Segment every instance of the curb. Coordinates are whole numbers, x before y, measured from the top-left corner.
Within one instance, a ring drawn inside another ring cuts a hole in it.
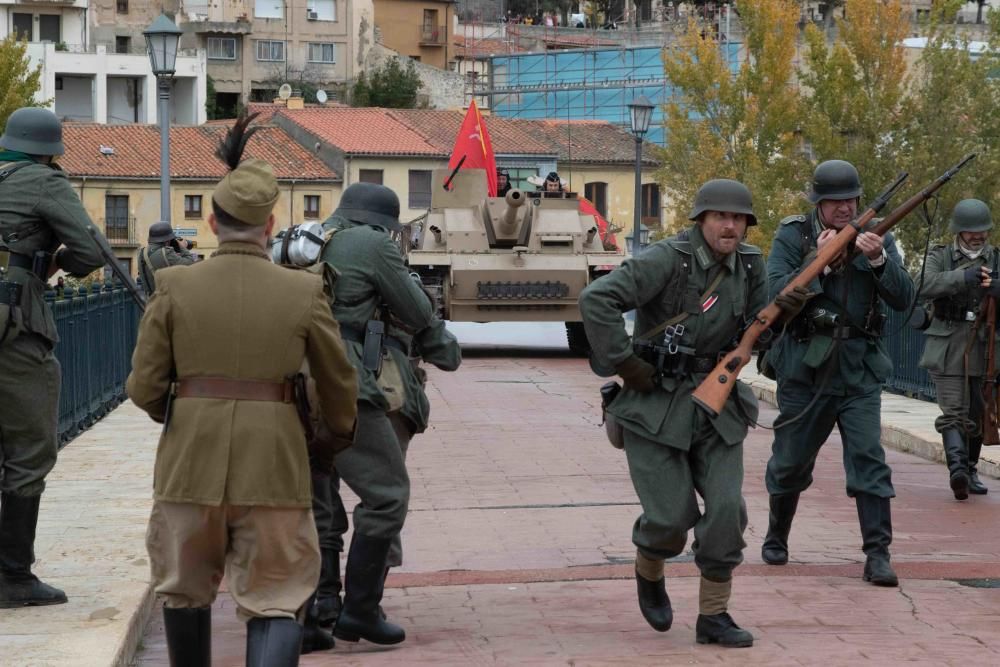
[[[899,452],[912,454],[933,462],[944,463],[944,453],[940,441],[928,439],[922,435],[902,427],[887,423],[884,409],[886,400],[911,402],[918,409],[937,404],[882,392],[883,412],[881,430],[881,441],[884,446]],[[742,380],[751,387],[758,399],[776,408],[776,382],[757,375]],[[983,449],[978,467],[979,474],[993,478],[1000,478],[1000,452],[991,452],[988,447]],[[933,418],[928,420],[927,428],[933,431]]]

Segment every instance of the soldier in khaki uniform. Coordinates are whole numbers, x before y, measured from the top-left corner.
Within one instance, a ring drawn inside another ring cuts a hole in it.
[[[751,647],[754,636],[739,627],[727,612],[733,569],[742,562],[747,515],[741,492],[743,477],[742,445],[750,419],[757,419],[757,402],[749,387],[738,382],[723,411],[714,419],[696,406],[689,396],[741,334],[745,322],[767,304],[767,277],[760,249],[741,243],[748,225],[756,225],[749,189],[735,181],[720,179],[707,182],[699,191],[689,219],[697,221],[684,235],[659,241],[587,287],[580,296],[580,306],[596,365],[615,369],[625,386],[606,411],[624,429],[623,442],[633,483],[643,509],[634,525],[632,538],[636,548],[636,577],[639,608],[649,624],[660,632],[670,629],[674,615],[665,587],[664,560],[683,553],[689,531],[693,528],[695,561],[701,572],[699,612],[696,625],[697,643],[716,643],[729,647]],[[627,335],[621,314],[636,309],[635,341]],[[704,500],[704,512],[699,510],[696,494]]]
[[[318,275],[280,268],[269,261],[266,245],[275,223],[272,211],[279,194],[270,165],[253,159],[240,163],[236,152],[237,167],[215,188],[209,224],[219,240],[219,249],[209,259],[189,267],[160,270],[157,288],[142,320],[127,388],[131,399],[157,422],[167,422],[157,452],[154,486],[155,503],[146,537],[156,592],[165,597],[164,615],[171,666],[210,666],[210,608],[224,572],[241,619],[248,621],[247,665],[275,667],[298,664],[302,630],[295,617],[315,589],[320,567],[319,547],[310,507],[312,494],[306,443],[289,381],[307,358],[325,423],[333,440],[351,440],[356,416],[356,375],[346,353]]]
[[[38,513],[46,476],[56,463],[58,442],[57,421],[61,376],[59,363],[52,353],[58,338],[54,318],[43,297],[52,266],[81,278],[103,266],[104,261],[87,229],[93,224],[65,175],[51,159],[64,153],[61,123],[50,110],[24,107],[11,114],[0,142],[0,363],[0,575],[0,608],[66,603],[65,593],[38,580],[31,571]]]
[[[190,250],[188,241],[176,237],[170,224],[166,222],[157,222],[150,226],[148,237],[148,246],[139,250],[139,271],[146,293],[151,295],[155,290],[155,271],[172,266],[185,266],[193,264],[197,259]]]
[[[935,425],[942,438],[952,490],[956,499],[965,500],[969,493],[986,494],[989,489],[979,480],[977,468],[983,441],[982,424],[983,406],[981,388],[988,345],[993,344],[1000,356],[998,341],[988,341],[986,323],[979,324],[974,344],[968,345],[984,296],[989,295],[1000,298],[1000,282],[991,278],[990,274],[1000,269],[1000,255],[987,239],[993,224],[988,206],[980,200],[968,199],[958,203],[952,215],[951,230],[955,235],[953,243],[936,245],[928,255],[921,297],[933,300],[933,317],[926,331],[926,343],[919,365],[928,370],[936,386],[938,402],[942,412]]]

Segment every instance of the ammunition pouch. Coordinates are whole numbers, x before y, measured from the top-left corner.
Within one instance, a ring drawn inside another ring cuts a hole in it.
[[[617,449],[624,449],[624,429],[614,416],[608,413],[607,409],[622,390],[622,386],[617,381],[613,381],[603,384],[600,390],[601,396],[602,424],[605,429],[606,435],[611,445]]]
[[[681,345],[663,345],[646,341],[635,342],[633,348],[636,355],[656,368],[658,377],[685,377],[698,373],[707,373],[714,369],[724,352],[714,354],[702,355],[697,354],[694,348]]]
[[[402,352],[405,356],[409,357],[410,351],[409,346],[398,339],[386,334],[384,322],[380,320],[369,320],[364,330],[348,325],[340,325],[342,338],[362,345],[362,364],[365,369],[372,371],[375,375],[377,383],[388,403],[387,412],[393,412],[402,408],[406,394],[403,372],[393,355],[385,353],[385,347],[392,347]]]
[[[969,303],[961,301],[954,301],[947,299],[937,299],[933,301],[933,318],[953,322],[974,322],[978,315],[978,305],[970,305]]]

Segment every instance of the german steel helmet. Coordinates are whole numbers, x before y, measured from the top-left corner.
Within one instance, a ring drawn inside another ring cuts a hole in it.
[[[360,182],[351,185],[343,193],[334,215],[339,216],[351,221],[374,226],[378,226],[393,231],[401,231],[402,227],[399,221],[400,205],[397,195],[388,187],[374,183]]]
[[[713,179],[703,184],[696,194],[694,206],[689,215],[689,220],[696,220],[707,211],[714,211],[746,214],[748,218],[748,226],[755,226],[757,221],[752,208],[752,197],[749,189],[743,184],[737,181],[729,179]]]
[[[166,222],[158,222],[151,225],[149,229],[148,240],[149,243],[167,243],[174,239],[175,235],[170,223]]]
[[[989,208],[983,201],[976,199],[966,199],[959,202],[955,207],[952,214],[950,227],[951,233],[970,232],[980,232],[992,229],[993,225]]]
[[[862,195],[862,187],[858,171],[851,163],[841,160],[828,160],[818,165],[815,169],[808,198],[811,203],[815,204],[824,199],[835,200],[855,199]]]
[[[0,147],[10,150],[32,155],[51,156],[64,154],[61,123],[54,113],[47,109],[36,107],[22,107],[11,114],[8,118],[4,133],[0,140]]]
[[[278,233],[273,240],[271,246],[271,258],[274,263],[304,267],[314,265],[319,258],[324,244],[324,232],[322,224],[317,222],[312,222],[299,225],[294,225]]]

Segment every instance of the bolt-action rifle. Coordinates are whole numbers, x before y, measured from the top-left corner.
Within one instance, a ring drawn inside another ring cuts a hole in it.
[[[130,275],[122,269],[122,268],[104,236],[97,228],[92,225],[88,225],[87,229],[93,238],[97,246],[107,265],[118,279],[126,288],[138,306],[140,310],[144,312],[146,305],[146,299]]]
[[[866,228],[900,187],[908,175],[903,173],[871,203],[861,216],[843,228],[819,250],[815,259],[803,268],[799,274],[786,285],[781,294],[789,293],[797,287],[806,287],[843,253],[860,233],[868,231],[883,235],[912,211],[929,198],[970,161],[974,158],[976,154],[969,154],[921,191],[907,200],[870,229]],[[772,302],[759,312],[745,330],[737,347],[725,355],[691,395],[695,403],[714,417],[720,414],[732,390],[740,371],[749,363],[753,347],[759,339],[781,316],[781,309],[776,303]]]
[[[1000,392],[998,392],[998,374],[995,355],[997,314],[996,298],[992,296],[986,296],[981,312],[986,322],[987,339],[986,366],[981,388],[983,404],[982,422],[981,426],[982,430],[983,444],[989,446],[1000,445],[1000,422],[998,422],[998,409],[1000,409]]]

